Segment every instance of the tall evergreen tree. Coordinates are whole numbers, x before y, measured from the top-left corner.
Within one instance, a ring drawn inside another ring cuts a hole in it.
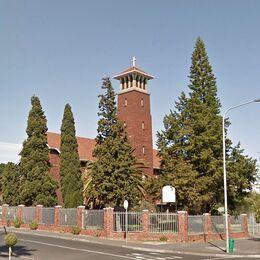
[[[106,206],[121,206],[126,198],[132,206],[140,202],[142,181],[141,175],[136,166],[137,162],[133,154],[133,150],[128,141],[126,130],[121,121],[118,119],[115,98],[116,95],[110,82],[109,78],[104,78],[102,88],[105,92],[105,94],[99,96],[100,100],[99,105],[99,109],[98,134],[96,139],[97,144],[94,150],[93,154],[97,161],[93,163],[91,170],[91,185],[89,185],[89,196],[95,199],[95,201],[103,204]]]
[[[23,143],[23,147],[21,152],[20,175],[21,175],[20,192],[21,202],[27,206],[41,204],[45,206],[51,206],[55,205],[57,201],[56,192],[57,184],[50,175],[49,151],[47,144],[47,121],[41,106],[39,98],[36,96],[31,97],[31,103],[32,107],[29,113],[26,130],[28,137]]]
[[[70,104],[66,104],[63,117],[61,128],[61,141],[60,152],[61,150],[60,159],[60,169],[62,192],[65,207],[70,208],[76,207],[83,204],[83,183],[81,178],[81,174],[80,163],[78,152],[78,146],[76,136],[75,124],[73,115]]]
[[[190,80],[188,97],[183,92],[175,106],[175,111],[164,118],[164,124],[165,130],[158,134],[158,145],[160,152],[162,173],[165,179],[178,179],[181,184],[177,189],[177,193],[185,194],[185,189],[189,190],[193,197],[189,197],[197,206],[190,211],[195,213],[208,212],[217,207],[222,200],[223,187],[222,146],[222,118],[220,114],[220,102],[217,96],[217,89],[216,80],[209,62],[204,43],[199,37],[198,37],[192,57],[192,63],[189,76]],[[186,206],[188,202],[182,201]],[[230,148],[230,141],[227,141]]]
[[[11,206],[16,206],[18,205],[20,200],[19,195],[19,188],[20,180],[19,167],[15,164],[11,162],[10,162],[5,165],[5,167],[2,176],[2,193],[3,203],[9,204]]]

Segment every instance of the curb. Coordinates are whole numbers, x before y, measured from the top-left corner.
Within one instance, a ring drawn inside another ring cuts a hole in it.
[[[205,253],[201,253],[188,251],[182,252],[184,251],[179,251],[163,249],[146,248],[142,247],[126,246],[123,245],[122,247],[131,249],[136,250],[149,252],[162,253],[169,253],[187,255],[203,256],[212,257],[231,258],[246,258],[244,257],[251,258],[260,258],[260,255],[243,255],[227,254],[223,254]]]

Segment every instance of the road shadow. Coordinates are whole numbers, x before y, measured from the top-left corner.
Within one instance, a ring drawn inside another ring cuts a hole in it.
[[[35,249],[29,249],[27,248],[29,247],[20,245],[16,245],[12,247],[13,255],[22,256],[31,256],[34,254],[32,253],[36,251]],[[0,248],[1,257],[5,257],[3,256],[8,255],[8,247],[3,245],[1,245]]]
[[[259,241],[260,243],[260,237],[252,237],[247,240],[255,241]]]
[[[223,252],[226,252],[226,250],[219,246],[211,242],[207,242],[209,245],[218,249]]]

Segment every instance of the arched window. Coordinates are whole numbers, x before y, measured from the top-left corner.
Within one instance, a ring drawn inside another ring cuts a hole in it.
[[[141,125],[143,131],[145,128],[144,120]]]
[[[144,101],[142,97],[141,102],[141,106],[144,107]]]
[[[124,102],[124,106],[127,106],[128,102],[127,104],[127,98],[125,98]]]

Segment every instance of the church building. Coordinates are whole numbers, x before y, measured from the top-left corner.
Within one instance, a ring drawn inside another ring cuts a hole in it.
[[[133,66],[113,77],[120,82],[120,88],[118,94],[118,100],[117,104],[118,108],[118,115],[119,117],[127,128],[129,141],[134,149],[134,154],[138,160],[142,161],[145,166],[144,173],[151,176],[155,174],[158,170],[160,165],[156,150],[153,149],[152,126],[152,119],[150,107],[150,95],[148,91],[148,81],[154,78],[153,76],[138,68],[135,63],[135,58],[133,58]],[[48,141],[48,145],[50,149],[51,174],[56,181],[60,181],[59,167],[60,161],[59,157],[60,151],[60,134],[48,132],[47,135]],[[94,159],[92,153],[96,143],[94,139],[85,138],[77,136],[79,157],[83,167],[88,161],[93,161]],[[59,203],[62,203],[61,191],[59,189],[57,192]]]

